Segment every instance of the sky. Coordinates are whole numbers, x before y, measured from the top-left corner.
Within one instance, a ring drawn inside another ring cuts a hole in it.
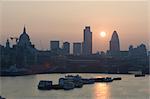
[[[48,0],[40,1],[42,0],[26,0],[28,1],[22,0],[2,0],[0,3],[0,31],[1,35],[0,44],[5,44],[7,38],[14,37],[19,37],[23,30],[24,25],[26,26],[27,32],[30,37],[32,43],[35,44],[35,47],[41,50],[45,50],[50,49],[50,40],[60,40],[61,43],[67,41],[71,43],[71,47],[73,42],[83,42],[83,29],[87,26],[91,27],[93,43],[93,52],[101,51],[105,51],[109,49],[109,43],[112,34],[115,29],[119,35],[121,50],[128,50],[129,45],[134,45],[134,47],[142,43],[146,44],[148,48],[150,33],[149,25],[150,21],[150,3],[146,0],[105,0],[88,1],[84,0],[72,1],[60,0],[56,1]],[[106,37],[102,37],[98,34],[102,31],[106,32]],[[16,42],[10,41],[13,45]]]

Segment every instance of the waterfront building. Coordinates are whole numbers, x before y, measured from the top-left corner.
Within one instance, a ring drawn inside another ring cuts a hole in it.
[[[69,55],[70,53],[70,43],[68,42],[64,42],[63,45],[62,50],[63,48],[63,54],[65,55]]]
[[[49,63],[50,61],[50,59],[52,55],[51,51],[46,50],[48,51],[40,51],[39,49],[37,56],[37,64],[40,64],[44,65]]]
[[[91,55],[92,53],[92,33],[90,29],[90,26],[86,26],[84,30],[84,37],[83,44],[82,48],[83,46],[82,54],[85,55]]]
[[[23,33],[20,35],[19,40],[17,43],[18,48],[19,47],[23,47],[34,48],[34,45],[31,43],[30,38],[26,31],[26,28],[24,26]]]
[[[20,35],[19,40],[17,43],[16,48],[14,48],[15,53],[16,57],[16,59],[18,66],[30,67],[28,66],[35,64],[36,64],[37,60],[37,50],[32,43],[31,44],[30,38],[26,31],[26,29],[24,26],[23,33]]]
[[[59,41],[50,41],[50,47],[51,51],[54,51],[59,50]]]
[[[80,42],[75,42],[77,43],[73,43],[73,55],[77,56],[81,55],[82,45]]]
[[[35,49],[33,44],[31,43],[30,38],[27,33],[26,30],[26,29],[24,26],[23,32],[20,36],[19,38],[19,42],[18,40],[17,42],[18,38],[14,38],[16,39],[16,45],[13,45],[12,49],[10,46],[9,40],[7,38],[6,46],[3,51],[2,53],[3,57],[2,58],[3,62],[2,63],[4,67],[5,65],[5,68],[8,68],[12,66],[16,66],[20,68],[27,68],[32,65],[35,64],[36,64],[37,60],[36,61],[37,57],[37,50]],[[10,38],[13,39],[13,37]]]
[[[56,55],[63,55],[63,49],[58,46],[60,46],[59,41],[55,40],[56,41],[50,41],[50,48],[52,53]]]
[[[129,48],[129,57],[134,58],[143,58],[147,57],[147,52],[146,45],[142,44],[134,48],[133,45],[130,45]]]
[[[148,56],[150,56],[150,51],[148,51]]]

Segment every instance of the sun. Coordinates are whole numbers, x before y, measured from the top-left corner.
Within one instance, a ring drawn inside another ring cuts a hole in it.
[[[100,36],[104,38],[105,36],[106,38],[106,32],[102,31],[101,33],[100,31]]]

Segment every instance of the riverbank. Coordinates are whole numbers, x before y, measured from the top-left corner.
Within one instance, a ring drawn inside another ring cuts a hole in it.
[[[120,74],[121,76],[121,74],[126,75],[135,75],[132,73],[116,73],[106,72],[108,73],[104,72],[40,72],[38,73],[30,73],[16,74],[17,73],[11,74],[13,73],[9,74],[10,73],[6,74],[0,74],[1,77],[9,77],[22,76],[34,75],[43,74],[62,74],[75,73],[79,73],[90,74],[88,73],[93,74],[116,74],[116,75]],[[146,75],[150,75],[150,74],[144,74]]]

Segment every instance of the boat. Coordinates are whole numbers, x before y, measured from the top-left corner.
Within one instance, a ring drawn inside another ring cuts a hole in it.
[[[75,76],[71,75],[67,75],[67,76],[64,77],[66,78],[60,78],[59,81],[59,85],[63,87],[65,86],[66,87],[68,83],[73,83],[75,88],[81,88],[83,86],[83,82],[82,81],[81,76],[77,75]]]
[[[105,77],[107,78],[91,78],[96,82],[112,82],[114,80],[110,77]]]
[[[51,89],[60,90],[58,89],[63,89],[63,87],[58,84],[53,84],[55,85],[52,85]]]
[[[104,82],[112,82],[114,80],[110,77],[106,77],[104,80]]]
[[[80,81],[82,77],[78,75],[72,76],[74,75],[68,75],[64,77],[66,78],[65,79],[77,81]]]
[[[138,77],[145,77],[145,74],[136,74],[133,76]]]
[[[75,84],[72,82],[65,82],[63,86],[63,89],[66,90],[70,90],[75,88]]]
[[[123,78],[119,77],[115,77],[115,78],[112,79],[114,80],[121,80]]]
[[[38,85],[38,89],[41,90],[48,90],[52,89],[52,81],[41,80]]]
[[[94,84],[96,82],[112,82],[114,80],[121,80],[121,77],[117,77],[112,79],[111,77],[95,78],[87,78],[89,79],[85,78],[80,77],[82,76],[76,75],[77,76],[69,75],[68,75],[63,78],[59,78],[59,82],[58,84],[54,84],[53,86],[52,81],[42,80],[39,82],[38,89],[43,90],[49,90],[53,89],[57,90],[59,89],[70,90],[76,88],[80,88],[85,84]]]
[[[79,81],[80,82],[73,83],[75,84],[75,88],[82,88],[83,86],[83,82]]]
[[[94,84],[95,82],[95,80],[93,79],[82,79],[83,84]]]
[[[72,76],[74,75],[69,75],[65,76],[65,77],[66,78],[62,79],[68,82],[69,80],[69,82],[73,82],[76,88],[81,88],[83,86],[82,77],[78,75]]]
[[[93,82],[101,82],[106,78],[92,78],[91,79],[95,81]]]

